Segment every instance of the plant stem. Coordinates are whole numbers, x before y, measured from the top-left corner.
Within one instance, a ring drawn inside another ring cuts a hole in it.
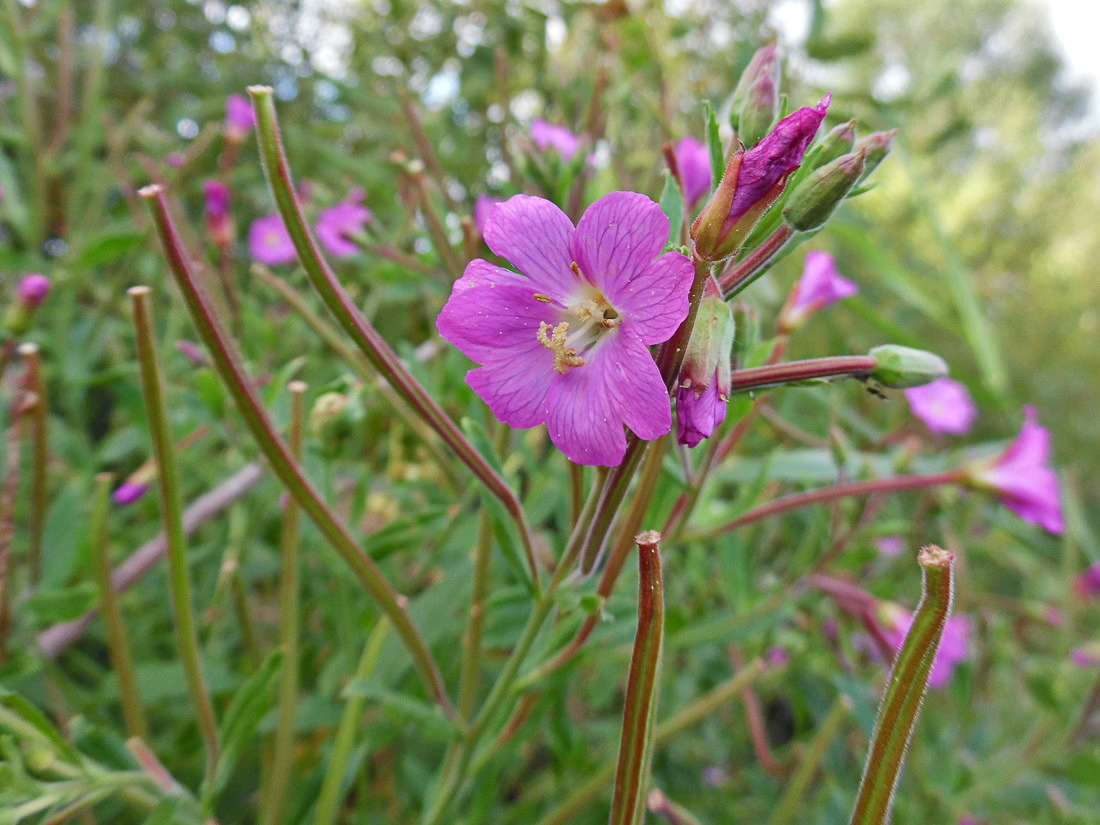
[[[731,392],[742,392],[804,381],[846,376],[859,377],[871,374],[877,367],[877,360],[871,356],[834,356],[775,364],[735,371],[731,373]]]
[[[623,723],[610,817],[610,825],[637,825],[643,815],[653,748],[653,727],[656,709],[664,627],[664,594],[659,553],[660,533],[648,531],[636,537],[639,554],[639,606],[638,624],[629,671],[624,707]]]
[[[193,609],[190,579],[187,561],[187,543],[182,524],[182,503],[172,435],[168,419],[163,383],[158,362],[149,298],[151,290],[144,285],[128,289],[132,302],[143,391],[158,470],[158,479],[161,495],[161,508],[167,540],[169,574],[177,642],[189,694],[195,709],[198,724],[206,749],[206,779],[211,782],[216,772],[220,748],[216,717],[203,675]]]
[[[489,592],[489,578],[492,555],[492,528],[489,512],[483,511],[480,516],[477,540],[474,555],[474,570],[470,609],[465,633],[463,639],[463,659],[458,702],[460,712],[468,717],[473,711],[479,682],[482,646],[482,636],[485,619],[485,602]]]
[[[719,285],[725,299],[729,300],[740,293],[765,272],[775,257],[797,233],[785,222],[741,260],[730,265],[719,279]]]
[[[149,200],[153,216],[170,268],[185,299],[192,318],[223,381],[262,452],[285,487],[354,572],[361,583],[390,618],[398,634],[411,654],[430,695],[453,721],[457,721],[439,669],[427,644],[407,613],[405,604],[374,562],[359,546],[321,497],[272,425],[254,388],[247,378],[234,345],[219,321],[203,284],[191,271],[187,256],[171,218],[163,189],[157,185],[141,189],[140,194]]]
[[[25,418],[36,401],[32,393],[19,392],[12,405],[11,422],[5,433],[5,473],[0,484],[0,663],[8,657],[7,645],[11,624],[10,596],[12,584],[12,570],[11,549],[16,529],[15,518],[15,504],[19,488],[20,475],[21,445]]]
[[[14,52],[11,56],[15,69],[15,80],[26,143],[28,182],[30,205],[26,237],[23,238],[28,248],[37,252],[45,237],[47,223],[46,204],[45,158],[34,81],[28,66],[30,61],[29,46],[26,30],[20,17],[20,8],[16,0],[7,0],[6,5],[9,31]]]
[[[954,555],[932,544],[921,549],[918,560],[922,568],[922,598],[896,660],[877,716],[867,759],[850,823],[854,825],[883,825],[887,822],[906,753],[927,686],[930,671],[952,608],[954,592]]]
[[[106,525],[110,490],[114,477],[109,473],[96,475],[96,488],[90,527],[93,562],[101,609],[108,631],[108,643],[111,661],[118,679],[122,715],[129,735],[141,739],[148,739],[148,726],[137,686],[129,641],[110,576],[109,537]]]
[[[270,87],[249,87],[257,119],[257,132],[262,160],[279,212],[295,245],[299,260],[327,308],[371,363],[409,405],[431,426],[483,484],[502,502],[518,527],[534,588],[538,588],[538,569],[534,556],[530,527],[518,498],[488,462],[469,442],[455,423],[416,380],[385,341],[362,314],[323,257],[309,228],[293,185],[289,166],[282,143]]]
[[[854,496],[862,496],[903,491],[958,483],[961,477],[958,471],[929,475],[912,475],[843,483],[820,489],[796,493],[773,500],[750,510],[728,523],[706,531],[685,536],[685,540],[703,540],[725,534],[745,525],[757,522],[778,514],[811,505]]]
[[[26,363],[27,371],[25,382],[26,389],[35,396],[36,402],[31,413],[31,436],[33,444],[33,456],[31,466],[30,510],[28,520],[29,543],[28,566],[31,585],[38,583],[41,571],[42,545],[47,504],[48,434],[47,430],[48,404],[37,344],[27,342],[18,346],[18,352]]]
[[[294,717],[298,694],[299,670],[299,567],[300,507],[292,497],[288,497],[282,515],[280,541],[279,632],[283,657],[279,680],[277,719],[269,791],[265,797],[263,811],[265,825],[276,825],[282,812],[286,789],[290,778],[294,741]],[[287,388],[291,396],[292,413],[289,434],[289,446],[295,460],[301,462],[305,416],[305,383],[292,380]]]

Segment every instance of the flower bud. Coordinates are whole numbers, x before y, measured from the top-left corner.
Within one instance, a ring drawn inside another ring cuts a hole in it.
[[[46,298],[51,288],[51,282],[47,276],[37,273],[32,273],[23,277],[19,283],[16,300],[9,306],[4,316],[4,324],[10,334],[14,336],[19,336],[25,333],[30,327],[36,311]]]
[[[204,183],[206,229],[212,242],[218,247],[222,249],[232,246],[234,233],[233,224],[229,209],[230,193],[228,188],[222,182],[210,180]]]
[[[357,391],[353,390],[349,392],[332,391],[321,394],[315,401],[310,411],[308,422],[309,433],[319,442],[322,451],[328,456],[337,455],[366,415]]]
[[[845,155],[817,169],[800,182],[791,195],[783,214],[788,224],[798,231],[811,231],[822,226],[860,178],[866,165],[863,151]]]
[[[735,124],[738,138],[747,146],[752,147],[764,138],[779,112],[780,65],[776,52],[776,45],[772,43],[758,50],[743,73],[735,90],[733,103]]]
[[[797,168],[825,116],[830,98],[827,94],[815,107],[801,108],[779,122],[771,132],[753,148],[735,153],[728,164],[719,186],[691,226],[691,234],[697,256],[706,261],[719,261],[736,254],[757,222],[781,195],[791,173]]]
[[[856,118],[836,126],[823,136],[819,143],[813,161],[815,169],[827,164],[846,154],[851,153],[856,140]]]
[[[856,141],[852,148],[852,152],[865,152],[865,165],[859,183],[869,177],[890,151],[893,139],[897,134],[897,129],[889,131],[872,133]]]
[[[681,371],[677,395],[678,436],[680,443],[694,448],[724,421],[730,392],[730,360],[734,337],[734,322],[731,308],[718,296],[711,295],[702,298]]]
[[[932,353],[899,345],[881,345],[870,350],[869,355],[876,359],[876,368],[870,376],[885,387],[902,389],[926,384],[948,375],[948,366],[942,358]]]

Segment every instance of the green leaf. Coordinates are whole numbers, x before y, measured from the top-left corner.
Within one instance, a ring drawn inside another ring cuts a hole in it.
[[[60,733],[40,710],[18,694],[0,687],[0,706],[14,717],[4,718],[8,714],[0,712],[0,727],[10,730],[18,737],[27,738],[36,734],[40,742],[49,744],[68,761],[74,764],[80,764],[81,760],[77,751]]]
[[[705,135],[711,166],[712,178],[716,186],[721,180],[725,170],[725,157],[719,132],[716,114],[709,101],[704,101]]]
[[[73,262],[73,268],[78,269],[92,268],[115,262],[131,252],[143,246],[145,242],[145,233],[128,229],[99,236],[82,249]]]
[[[680,246],[683,223],[684,205],[683,198],[680,188],[674,176],[667,169],[663,171],[664,179],[664,185],[659,202],[663,212],[669,219],[669,246]]]
[[[453,741],[460,738],[460,733],[446,718],[438,705],[430,704],[417,700],[407,695],[388,690],[374,683],[373,680],[352,679],[345,687],[342,693],[343,698],[364,697],[378,704],[385,715],[398,720],[415,723],[418,735],[440,741]]]
[[[168,797],[162,800],[152,811],[148,817],[144,820],[143,825],[169,825],[173,820],[179,805],[179,798]]]

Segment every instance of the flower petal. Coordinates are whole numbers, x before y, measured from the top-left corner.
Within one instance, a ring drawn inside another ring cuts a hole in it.
[[[513,427],[526,428],[541,424],[546,418],[546,397],[556,374],[553,368],[553,356],[547,349],[520,352],[505,352],[484,366],[470,371],[466,377],[467,384],[484,400],[498,419]]]
[[[646,345],[661,343],[669,339],[687,316],[689,292],[694,275],[694,269],[690,260],[679,252],[668,252],[650,263],[630,280],[616,281],[607,292],[608,300],[627,318],[626,322]]]
[[[624,328],[621,333],[601,346],[592,360],[602,368],[603,389],[610,399],[613,409],[636,435],[645,440],[652,440],[667,434],[671,427],[671,407],[667,389],[652,355],[643,342],[630,328]]]
[[[593,203],[579,220],[572,244],[573,258],[579,265],[584,275],[615,304],[615,297],[631,279],[648,268],[663,248],[669,236],[669,222],[659,205],[644,195],[632,192],[612,192]]]
[[[572,241],[575,230],[570,220],[556,205],[545,199],[523,195],[516,195],[496,206],[489,214],[484,231],[484,240],[494,253],[507,259],[530,279],[532,290],[540,292],[559,300],[564,300],[576,292],[577,278],[569,266],[573,262]]]
[[[534,291],[529,279],[477,258],[468,265],[462,278],[454,284],[451,296],[437,319],[437,327],[442,335],[471,359],[483,364],[531,352],[539,353],[552,365],[553,355],[538,343],[537,334],[541,322],[556,323],[555,308],[534,298]]]

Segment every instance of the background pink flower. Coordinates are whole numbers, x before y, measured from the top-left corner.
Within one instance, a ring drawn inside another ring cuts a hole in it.
[[[359,246],[350,238],[363,232],[364,228],[374,219],[370,210],[361,203],[365,195],[361,188],[352,191],[347,199],[320,212],[316,226],[316,232],[321,243],[330,254],[340,258],[359,253]]]
[[[38,273],[32,273],[24,276],[20,281],[18,289],[18,297],[21,302],[31,307],[38,308],[49,294],[51,287],[51,281],[46,275]]]
[[[496,204],[501,202],[503,199],[484,194],[482,194],[477,197],[475,205],[474,216],[475,224],[479,232],[484,236],[485,226],[488,221],[489,216]]]
[[[944,377],[925,385],[906,389],[904,393],[912,411],[931,432],[957,434],[963,434],[970,431],[978,411],[965,385],[960,382]]]
[[[658,205],[642,194],[615,191],[589,206],[575,229],[567,216],[552,202],[520,194],[494,207],[483,234],[492,252],[513,262],[523,276],[479,259],[470,262],[436,321],[440,333],[481,366],[467,373],[467,381],[500,420],[519,429],[546,423],[552,442],[576,463],[615,466],[622,461],[626,446],[624,424],[642,439],[655,439],[672,427],[668,393],[648,347],[667,340],[687,315],[687,293],[694,274],[690,260],[678,253],[661,253],[668,237],[669,222]]]
[[[684,190],[684,203],[689,209],[703,196],[710,192],[712,184],[712,173],[708,149],[702,142],[692,136],[686,136],[675,144],[674,152],[679,173]]]
[[[791,297],[783,311],[779,326],[784,331],[789,331],[797,327],[816,312],[833,303],[858,293],[859,289],[858,285],[840,275],[834,257],[827,252],[814,250],[807,254],[802,275],[792,292]]]
[[[255,113],[249,99],[240,93],[231,95],[227,98],[225,124],[227,139],[239,143],[245,139],[255,125]]]
[[[296,259],[295,248],[280,214],[273,214],[256,220],[251,225],[249,231],[249,246],[251,256],[260,263],[271,266],[291,262]]]
[[[930,674],[928,683],[930,688],[942,688],[949,682],[955,666],[964,661],[969,656],[969,639],[973,631],[973,623],[971,617],[964,615],[955,615],[948,619]],[[902,612],[897,615],[893,628],[886,628],[887,637],[896,650],[900,650],[906,634],[912,625],[913,615],[907,612]]]
[[[580,137],[564,126],[552,124],[540,118],[533,120],[530,134],[537,148],[541,151],[552,149],[556,150],[565,162],[570,161],[576,153],[580,145]]]

